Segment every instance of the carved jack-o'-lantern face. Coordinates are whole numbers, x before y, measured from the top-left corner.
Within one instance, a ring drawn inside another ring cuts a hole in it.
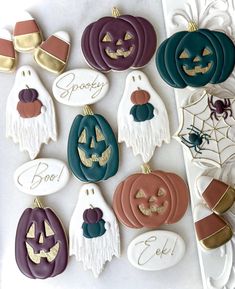
[[[68,162],[74,174],[83,181],[97,181],[108,178],[116,173],[118,166],[118,149],[115,137],[111,128],[104,118],[100,115],[94,114],[92,115],[78,115],[73,122],[70,132],[68,144]]]
[[[33,209],[26,209],[22,215],[18,225],[15,244],[16,252],[16,261],[22,273],[31,278],[38,278],[43,279],[55,276],[63,272],[67,264],[68,255],[67,244],[67,240],[63,229],[60,222],[54,213],[48,208],[35,208]]]

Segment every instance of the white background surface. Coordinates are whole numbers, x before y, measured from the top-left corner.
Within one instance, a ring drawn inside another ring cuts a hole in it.
[[[114,258],[106,267],[99,279],[95,279],[90,271],[84,271],[81,263],[77,263],[74,257],[70,258],[66,271],[57,277],[45,280],[30,280],[19,272],[14,257],[14,240],[17,223],[24,209],[31,206],[33,198],[18,191],[13,184],[13,173],[18,166],[29,160],[28,154],[19,152],[18,145],[14,144],[11,139],[5,139],[5,110],[7,97],[14,81],[14,75],[0,74],[1,97],[0,114],[0,152],[1,156],[0,175],[1,192],[0,199],[0,257],[1,289],[15,288],[24,289],[50,288],[93,289],[119,288],[138,289],[146,288],[169,289],[201,289],[202,286],[190,207],[182,220],[174,225],[164,226],[160,228],[171,230],[181,235],[186,243],[186,254],[182,261],[174,267],[163,271],[155,272],[148,272],[140,271],[131,266],[126,257],[127,246],[132,239],[146,230],[138,230],[130,229],[120,225],[122,252],[121,259]],[[80,67],[88,67],[81,52],[80,43],[82,32],[87,25],[101,17],[111,15],[112,6],[117,6],[123,14],[131,14],[137,16],[142,16],[150,20],[156,30],[158,38],[158,46],[166,37],[161,0],[120,0],[112,1],[102,0],[96,1],[92,0],[82,1],[75,0],[13,1],[8,0],[2,7],[0,13],[0,26],[6,26],[11,29],[14,22],[14,16],[20,8],[26,8],[37,20],[43,32],[45,38],[59,30],[67,30],[72,38],[72,48],[67,70]],[[80,109],[65,106],[55,102],[58,128],[58,141],[42,147],[39,157],[49,157],[56,158],[66,161],[67,138],[72,121]],[[116,73],[111,71],[108,75],[110,82],[110,89],[107,95],[98,103],[93,106],[94,111],[101,114],[106,118],[117,134],[116,112],[124,88],[127,71]],[[81,182],[72,177],[67,186],[61,191],[53,195],[44,197],[41,202],[54,209],[64,224],[67,232],[70,218],[77,200],[77,197]],[[133,156],[132,151],[121,144],[120,149],[120,164],[118,173],[110,179],[99,184],[108,203],[111,204],[114,191],[119,182],[132,173],[140,171],[141,159]],[[150,163],[151,168],[172,171],[185,178],[184,162],[181,147],[176,141],[172,140],[171,144],[158,148]],[[171,135],[176,131],[178,124],[177,113],[173,89],[162,81],[155,67],[154,58],[143,70],[149,78],[153,86],[162,98],[169,114]],[[39,68],[34,62],[32,55],[21,55],[19,57],[20,64],[30,64],[35,68],[46,87],[51,92],[52,83],[56,76]]]

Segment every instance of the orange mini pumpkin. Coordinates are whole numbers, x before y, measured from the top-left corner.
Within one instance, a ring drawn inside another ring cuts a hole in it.
[[[145,167],[145,173],[138,173],[128,177],[118,185],[114,195],[113,204],[114,210],[120,222],[129,227],[134,228],[140,228],[144,227],[151,228],[156,228],[163,224],[171,224],[177,222],[183,217],[188,205],[188,188],[182,178],[175,174],[156,170],[151,172],[150,169]]]
[[[17,109],[19,113],[22,118],[30,118],[35,117],[41,114],[41,109],[42,105],[41,101],[37,100],[36,100],[32,102],[25,102],[19,101],[17,105]]]
[[[139,89],[132,92],[131,97],[131,102],[138,105],[142,105],[146,103],[150,100],[150,95],[147,91]]]

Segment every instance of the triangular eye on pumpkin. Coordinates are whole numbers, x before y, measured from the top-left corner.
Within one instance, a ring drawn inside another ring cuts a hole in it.
[[[78,142],[81,143],[86,143],[87,142],[86,137],[86,131],[84,128],[78,139]]]
[[[209,48],[205,48],[202,53],[202,56],[206,56],[212,54],[212,52]]]
[[[136,194],[135,197],[136,199],[141,198],[146,198],[146,195],[144,191],[143,190],[139,190]]]
[[[127,32],[124,37],[124,40],[129,40],[134,38],[132,34],[128,32]]]
[[[54,232],[51,227],[46,220],[45,222],[44,220],[45,233],[46,237],[53,236],[54,234]]]
[[[180,54],[179,58],[181,59],[185,59],[190,58],[189,53],[185,50],[187,49],[183,50],[184,51]]]
[[[108,33],[106,33],[102,40],[102,42],[112,42],[112,38],[110,34]]]
[[[32,224],[29,229],[26,236],[28,238],[33,238],[31,239],[35,238],[35,223],[32,223]]]
[[[96,140],[97,142],[102,141],[106,140],[105,139],[105,138],[100,129],[96,126],[95,128]]]

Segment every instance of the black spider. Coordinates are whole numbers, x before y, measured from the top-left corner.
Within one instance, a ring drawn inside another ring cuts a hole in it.
[[[232,116],[232,112],[230,99],[225,99],[221,100],[219,99],[214,102],[213,101],[213,96],[212,94],[210,98],[208,98],[208,105],[211,111],[210,118],[213,119],[213,115],[218,121],[218,115],[222,115],[222,116],[225,120],[228,116],[228,112],[230,117]]]

